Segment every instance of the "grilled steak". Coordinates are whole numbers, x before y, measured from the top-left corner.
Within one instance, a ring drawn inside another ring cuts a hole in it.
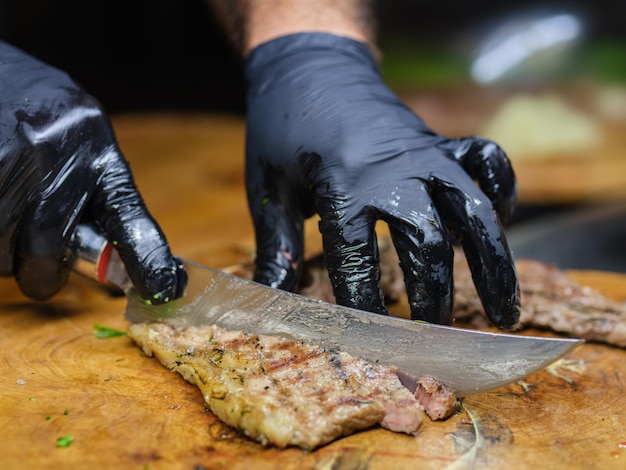
[[[378,424],[390,430],[412,434],[418,431],[425,413],[413,394],[401,384],[395,370],[389,367],[376,366],[342,352],[335,352],[302,343],[276,337],[227,331],[214,326],[179,326],[161,323],[130,325],[129,334],[148,356],[154,355],[165,367],[181,374],[185,379],[199,387],[210,410],[219,418],[264,445],[271,444],[278,447],[296,446],[306,449],[313,449],[337,438]]]

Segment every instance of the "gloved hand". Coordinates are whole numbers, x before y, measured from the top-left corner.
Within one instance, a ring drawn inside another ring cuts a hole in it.
[[[93,221],[118,251],[131,279],[141,295],[157,304],[180,295],[186,283],[186,273],[171,254],[163,233],[148,212],[136,188],[128,165],[118,147],[109,120],[95,99],[88,95],[64,73],[47,65],[0,41],[0,276],[15,276],[22,291],[33,299],[44,300],[58,292],[67,280],[73,259],[68,250],[70,240],[78,223],[83,220]]]
[[[518,322],[520,297],[516,272],[498,216],[507,219],[516,201],[515,175],[505,154],[496,144],[479,138],[447,139],[434,133],[385,86],[372,56],[365,45],[347,38],[321,33],[304,33],[278,38],[256,47],[247,58],[248,100],[246,158],[246,176],[249,204],[256,231],[257,254],[255,280],[285,290],[295,289],[303,266],[303,222],[315,213],[319,214],[325,259],[338,304],[381,313],[386,313],[380,288],[380,274],[374,225],[379,218],[387,223],[403,269],[413,319],[446,324],[450,323],[453,303],[453,251],[450,231],[464,247],[475,284],[489,318],[496,327],[510,329]]]

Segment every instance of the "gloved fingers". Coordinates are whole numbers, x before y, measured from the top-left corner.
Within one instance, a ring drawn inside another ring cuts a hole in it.
[[[46,300],[58,292],[67,281],[72,263],[71,256],[68,256],[68,246],[76,225],[87,204],[89,198],[90,184],[88,178],[74,178],[68,177],[72,170],[68,168],[68,173],[61,178],[57,178],[46,189],[43,199],[32,202],[24,208],[17,231],[14,261],[14,274],[20,288],[25,295],[37,300]]]
[[[397,252],[404,277],[411,313],[411,319],[427,321],[431,323],[448,324],[452,323],[452,313],[454,292],[452,272],[453,260],[453,250],[447,233],[436,211],[432,210],[423,210],[418,214],[413,213],[412,220],[403,221],[399,216],[388,221],[391,237]]]
[[[371,312],[386,314],[380,283],[381,277],[380,273],[378,247],[374,227],[376,221],[363,218],[357,220],[341,221],[333,217],[320,220],[320,230],[322,234],[325,260],[334,292],[335,298],[338,304]]]
[[[516,270],[506,240],[503,228],[489,201],[475,184],[466,184],[464,188],[446,186],[443,190],[435,192],[434,197],[436,207],[445,224],[457,237],[463,246],[474,283],[487,315],[493,325],[502,329],[513,329],[519,320],[520,310],[520,295]]]
[[[127,162],[116,147],[111,147],[100,156],[94,164],[99,172],[99,183],[91,203],[91,216],[108,240],[113,244],[125,266],[128,274],[139,294],[147,301],[157,304],[167,302],[182,295],[186,286],[187,278],[181,263],[173,257],[164,234],[145,206],[144,202],[136,187]]]
[[[19,222],[21,218],[29,197],[33,190],[33,181],[37,165],[32,151],[18,152],[19,158],[15,158],[15,153],[9,144],[3,141],[0,145],[0,163],[2,167],[0,174],[0,186],[2,193],[0,197],[0,276],[13,276],[17,273],[16,254],[17,237],[19,226]],[[3,137],[0,130],[0,140]]]
[[[507,224],[515,207],[517,198],[517,187],[515,174],[509,159],[503,150],[495,143],[489,140],[475,137],[456,139],[447,139],[438,144],[439,148],[443,149],[457,160],[471,177],[476,180],[484,193],[489,197],[503,224]]]
[[[304,231],[303,227],[304,219],[296,208],[291,208],[291,202],[281,203],[271,196],[264,196],[259,200],[249,201],[256,235],[256,262],[254,280],[263,284],[276,288],[292,291],[297,287],[304,267]]]

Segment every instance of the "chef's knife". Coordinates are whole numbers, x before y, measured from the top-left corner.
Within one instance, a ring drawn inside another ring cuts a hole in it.
[[[74,237],[74,251],[80,257],[74,269],[104,283],[114,283],[128,294],[126,317],[130,322],[172,321],[192,325],[214,324],[222,328],[258,334],[278,335],[331,349],[342,350],[376,364],[392,365],[398,368],[404,384],[410,389],[415,390],[417,379],[424,376],[434,377],[460,396],[486,391],[521,379],[555,361],[584,341],[573,339],[557,339],[475,331],[412,321],[358,310],[324,302],[272,288],[189,261],[184,261],[189,280],[184,297],[158,306],[150,305],[134,291],[117,253],[93,227],[81,224]]]

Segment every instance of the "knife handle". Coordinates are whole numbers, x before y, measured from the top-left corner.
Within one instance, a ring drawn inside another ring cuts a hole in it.
[[[75,261],[72,269],[77,273],[107,286],[118,288],[127,293],[132,286],[132,282],[127,273],[123,263],[113,245],[91,224],[79,224],[76,229],[70,242],[70,249]]]

